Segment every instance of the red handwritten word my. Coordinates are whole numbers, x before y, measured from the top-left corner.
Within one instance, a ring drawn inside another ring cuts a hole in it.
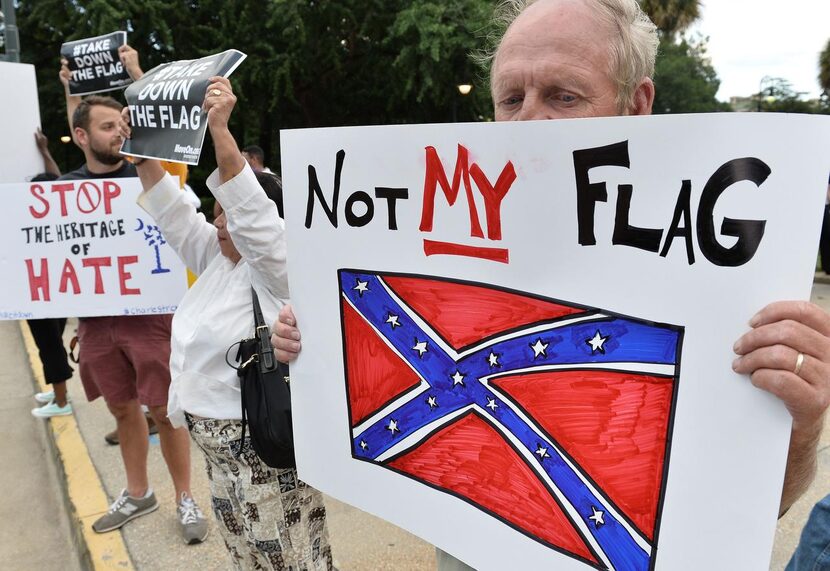
[[[484,206],[487,228],[487,238],[494,241],[502,240],[501,225],[501,205],[517,176],[512,162],[508,161],[502,170],[496,182],[492,184],[477,163],[470,164],[468,151],[464,146],[459,144],[452,184],[450,184],[442,162],[435,148],[430,146],[426,147],[426,164],[422,214],[419,230],[432,233],[435,209],[435,199],[439,185],[450,207],[456,203],[462,182],[464,186],[470,221],[470,236],[476,238],[484,238],[472,189],[471,178],[484,200]],[[438,254],[466,256],[488,259],[507,263],[509,259],[508,250],[504,248],[498,248],[475,246],[424,239],[424,250],[427,256]]]

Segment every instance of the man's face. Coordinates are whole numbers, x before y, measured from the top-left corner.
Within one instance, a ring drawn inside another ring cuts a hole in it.
[[[263,164],[259,161],[258,157],[250,154],[246,152],[242,152],[242,155],[248,163],[250,165],[251,169],[258,173],[260,171],[264,168]]]
[[[610,29],[593,15],[589,7],[579,0],[540,0],[524,11],[509,28],[497,52],[493,66],[491,86],[497,121],[595,117],[621,115],[616,103],[617,88],[610,76]]]
[[[122,141],[117,128],[120,115],[118,111],[112,108],[100,105],[94,105],[90,110],[89,130],[80,129],[79,141],[84,149],[89,151],[95,159],[104,164],[111,165],[118,164],[122,159],[119,153]]]

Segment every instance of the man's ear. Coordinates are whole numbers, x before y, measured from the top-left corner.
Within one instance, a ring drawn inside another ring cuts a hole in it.
[[[651,115],[655,94],[655,89],[653,81],[649,78],[644,78],[635,90],[633,95],[632,104],[628,111],[628,115]]]
[[[73,131],[75,141],[78,146],[82,148],[82,149],[88,145],[89,140],[88,133],[83,129],[79,127],[75,127]]]

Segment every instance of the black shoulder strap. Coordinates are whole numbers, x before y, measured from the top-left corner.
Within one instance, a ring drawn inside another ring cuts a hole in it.
[[[270,340],[270,329],[265,323],[261,308],[256,291],[251,287],[255,328],[255,336],[259,341],[258,345],[260,357],[260,366],[263,371],[273,370],[275,366],[275,362],[273,350]]]

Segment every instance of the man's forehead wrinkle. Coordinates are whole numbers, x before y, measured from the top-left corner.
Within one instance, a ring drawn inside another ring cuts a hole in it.
[[[593,69],[593,63],[587,59],[570,59],[567,63],[550,59],[537,59],[530,68],[521,65],[516,61],[503,64],[498,68],[498,73],[493,75],[493,88],[498,89],[522,85],[529,79],[532,83],[536,81],[557,84],[561,87],[576,87],[587,89],[592,88],[588,77]]]
[[[601,57],[609,59],[610,35],[615,32],[584,4],[583,0],[540,0],[526,9],[513,23],[504,35],[501,45],[495,54],[494,69],[505,54],[515,48],[536,49],[544,48],[574,55],[584,54],[585,59],[589,59],[589,54],[602,52]]]

